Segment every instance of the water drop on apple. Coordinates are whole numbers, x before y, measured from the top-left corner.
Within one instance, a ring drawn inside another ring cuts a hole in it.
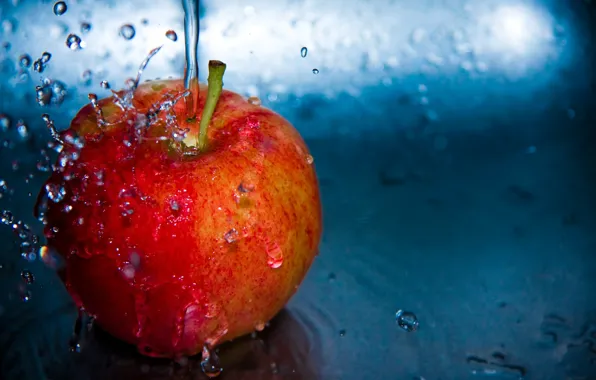
[[[201,359],[201,367],[202,371],[207,377],[212,378],[218,377],[222,372],[223,370],[219,364],[219,360],[215,352],[212,352],[206,345],[203,348]]]
[[[251,104],[256,106],[260,106],[261,105],[261,101],[258,97],[254,96],[252,96],[247,99],[247,101]]]
[[[226,241],[226,242],[230,244],[235,242],[236,241],[237,241],[239,235],[237,230],[233,228],[227,232],[225,233],[224,238]]]
[[[283,262],[283,254],[282,250],[277,243],[270,243],[266,249],[268,258],[267,259],[267,263],[272,269],[276,269],[282,266]]]

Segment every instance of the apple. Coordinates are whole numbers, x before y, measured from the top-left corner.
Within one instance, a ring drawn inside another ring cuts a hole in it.
[[[135,346],[144,355],[162,357],[191,356],[221,343],[263,328],[284,306],[296,291],[317,254],[322,230],[321,201],[312,156],[297,130],[282,116],[221,87],[225,64],[210,60],[208,85],[196,84],[195,95],[182,100],[185,88],[182,80],[162,80],[145,82],[132,91],[131,107],[126,107],[114,97],[93,101],[80,110],[67,130],[59,133],[63,146],[54,170],[40,194],[39,201],[45,204],[44,219],[48,249],[58,252],[65,264],[60,274],[75,303],[95,318],[95,323],[112,335]],[[124,90],[115,94],[120,98],[128,96]]]

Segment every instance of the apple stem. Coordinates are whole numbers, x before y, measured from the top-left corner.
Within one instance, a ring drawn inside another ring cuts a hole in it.
[[[200,126],[197,147],[199,151],[203,151],[207,144],[207,130],[221,94],[223,87],[223,76],[226,69],[226,64],[217,60],[211,60],[209,63],[208,86],[205,104],[200,122]]]

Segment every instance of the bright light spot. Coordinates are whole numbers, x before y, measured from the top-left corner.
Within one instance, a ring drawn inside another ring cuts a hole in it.
[[[517,5],[515,6],[503,6],[497,9],[497,11],[486,16],[484,20],[488,25],[493,36],[492,41],[495,49],[504,52],[510,52],[518,54],[523,54],[535,52],[535,49],[540,49],[544,43],[552,38],[552,27],[546,18],[537,11],[526,6]]]

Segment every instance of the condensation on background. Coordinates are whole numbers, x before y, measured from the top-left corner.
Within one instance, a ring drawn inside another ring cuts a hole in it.
[[[222,59],[228,64],[225,85],[248,96],[259,96],[265,104],[289,117],[306,137],[341,134],[355,134],[370,130],[404,128],[423,117],[432,121],[449,119],[455,107],[460,111],[474,111],[480,115],[497,116],[495,106],[524,101],[529,113],[540,112],[540,105],[531,102],[536,93],[567,82],[560,73],[571,65],[581,70],[581,53],[576,55],[577,44],[567,42],[577,38],[570,19],[553,16],[546,2],[524,1],[472,1],[450,0],[398,1],[392,0],[364,1],[352,0],[341,2],[305,0],[271,1],[248,1],[234,0],[225,2],[203,1],[206,10],[202,24],[200,68],[203,80],[208,59]],[[127,77],[133,76],[139,63],[149,50],[161,44],[166,45],[149,66],[145,78],[183,76],[184,42],[174,42],[165,35],[170,29],[182,36],[183,14],[178,0],[164,0],[157,6],[148,6],[146,1],[70,1],[64,14],[55,16],[52,1],[11,1],[1,3],[2,41],[11,43],[11,49],[0,51],[2,74],[2,108],[24,111],[34,106],[30,91],[45,77],[64,82],[69,90],[62,108],[53,111],[58,126],[63,126],[86,101],[88,92],[108,95],[99,83],[106,79],[114,89],[121,87]],[[24,77],[18,77],[20,55],[27,52],[34,61],[45,51],[52,52],[51,62],[41,75],[31,71]],[[84,49],[70,51],[65,42],[68,35],[73,33],[81,38]],[[387,119],[387,111],[405,101],[416,106],[400,110],[395,120]],[[369,121],[348,127],[344,125],[346,111]],[[486,125],[472,123],[461,127],[483,130]],[[327,106],[336,100],[346,107]],[[123,26],[135,28],[131,38],[129,28],[122,34]]]

